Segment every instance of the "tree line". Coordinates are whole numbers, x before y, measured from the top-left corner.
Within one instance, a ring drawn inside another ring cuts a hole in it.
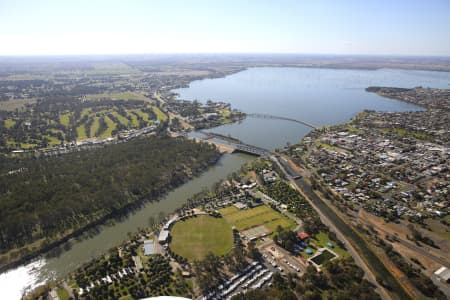
[[[118,215],[129,205],[147,199],[155,199],[174,187],[180,185],[218,159],[219,154],[214,147],[205,143],[197,143],[184,139],[176,139],[163,136],[157,137],[136,139],[129,142],[112,145],[97,149],[71,153],[61,156],[41,158],[12,158],[0,157],[0,251],[4,252],[40,239],[50,240],[61,234],[69,232],[106,216]]]

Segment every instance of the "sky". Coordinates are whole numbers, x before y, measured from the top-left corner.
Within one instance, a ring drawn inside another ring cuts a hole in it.
[[[327,54],[390,55],[450,56],[450,0],[275,0],[271,1],[259,0],[146,0],[88,0],[0,0],[0,55],[132,54],[153,53],[282,53]]]

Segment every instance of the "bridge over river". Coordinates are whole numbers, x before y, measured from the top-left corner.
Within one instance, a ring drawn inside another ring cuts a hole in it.
[[[231,153],[236,152],[240,152],[258,156],[267,156],[273,154],[272,151],[259,147],[251,145],[244,143],[238,139],[228,135],[228,136],[204,130],[198,131],[206,136],[203,138],[203,140],[216,145],[222,151],[230,152]],[[278,116],[267,114],[254,113],[246,114],[247,117],[259,118],[264,119],[275,119],[287,121],[294,122],[304,125],[313,129],[317,128],[316,126],[304,121],[291,118]]]
[[[198,132],[200,132],[206,136],[200,139],[209,143],[214,144],[218,147],[220,151],[232,153],[236,152],[240,152],[249,154],[257,156],[267,156],[273,153],[269,150],[255,146],[244,143],[238,139],[234,138],[230,136],[226,136],[219,134],[202,130]]]
[[[246,114],[247,117],[259,118],[264,119],[275,119],[289,121],[298,123],[304,125],[313,129],[315,129],[318,127],[314,125],[305,121],[300,120],[292,118],[279,116],[272,115],[268,114],[254,113],[249,113],[251,114]]]

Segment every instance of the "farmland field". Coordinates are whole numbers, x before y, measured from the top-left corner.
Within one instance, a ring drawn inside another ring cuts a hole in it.
[[[203,259],[207,253],[211,252],[216,255],[223,255],[227,253],[231,250],[233,243],[233,234],[230,226],[224,218],[216,218],[209,216],[199,216],[180,221],[176,222],[171,231],[171,236],[170,249],[177,254],[189,260],[190,261]]]
[[[14,111],[14,110],[23,108],[25,105],[34,103],[37,101],[34,99],[11,99],[13,100],[4,101],[0,101],[0,110],[9,111]]]
[[[85,97],[89,100],[91,100],[106,99],[104,98],[115,100],[131,100],[148,101],[148,98],[140,94],[136,93],[128,92],[124,92],[126,93],[110,93],[96,94],[92,94]]]
[[[282,215],[266,205],[262,205],[254,208],[244,210],[240,210],[233,206],[231,206],[221,209],[220,212],[228,222],[234,226],[239,230],[243,230],[254,227],[260,225],[264,225],[272,231],[275,231],[278,225],[282,226],[284,228],[292,229],[296,226],[295,222]]]

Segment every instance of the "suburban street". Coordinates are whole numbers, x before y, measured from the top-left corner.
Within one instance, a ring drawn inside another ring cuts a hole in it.
[[[277,164],[284,173],[289,180],[292,185],[305,197],[312,206],[318,213],[323,223],[329,227],[331,231],[334,231],[339,239],[344,243],[347,249],[354,259],[357,265],[362,268],[366,276],[367,280],[373,284],[377,287],[376,289],[380,296],[385,300],[392,298],[386,290],[377,282],[376,277],[365,262],[360,256],[356,250],[344,235],[322,211],[318,207],[311,199],[318,198],[309,186],[302,178],[294,179],[292,175],[298,176],[300,175],[287,165],[285,166],[279,162],[278,158],[271,156],[272,160],[277,163]],[[320,199],[316,199],[316,201],[320,201]],[[289,172],[285,169],[288,168]]]

